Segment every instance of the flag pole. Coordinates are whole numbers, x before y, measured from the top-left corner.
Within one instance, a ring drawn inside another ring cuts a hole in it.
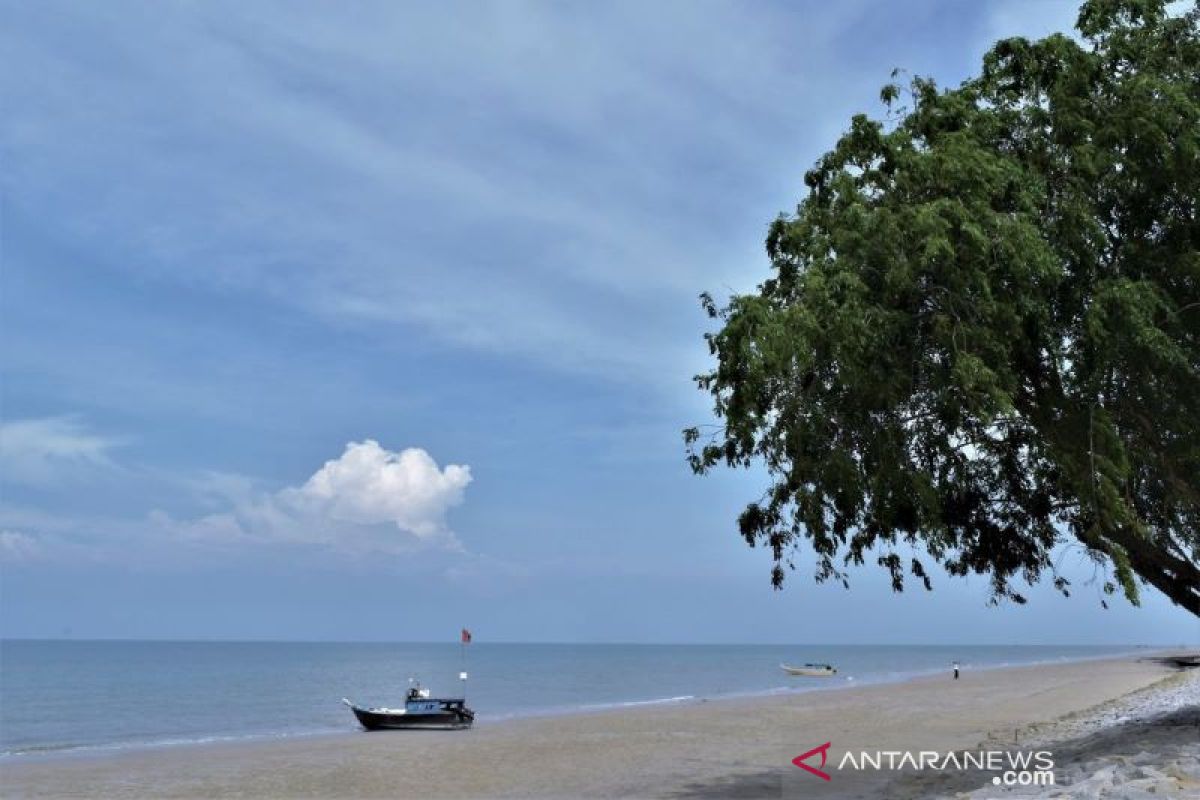
[[[468,675],[465,660],[466,647],[470,640],[470,633],[465,627],[461,629],[460,636],[460,680],[462,687],[462,694],[465,702],[466,697],[466,683]]]

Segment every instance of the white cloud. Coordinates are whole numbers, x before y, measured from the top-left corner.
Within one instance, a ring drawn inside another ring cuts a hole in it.
[[[469,466],[449,465],[442,471],[427,451],[413,447],[396,454],[386,450],[372,439],[359,443],[350,443],[340,458],[329,461],[299,489],[286,492],[286,499],[297,506],[334,518],[360,524],[392,522],[399,528],[424,538],[438,535],[445,530],[444,515],[448,508],[461,503],[464,490],[471,480]]]
[[[463,501],[465,490],[472,479],[469,466],[449,465],[442,469],[424,449],[410,448],[393,453],[374,440],[348,443],[341,457],[328,461],[302,485],[271,493],[238,492],[232,509],[188,521],[175,520],[162,512],[152,512],[151,522],[192,542],[235,546],[249,543],[318,545],[345,552],[403,552],[422,547],[461,550],[461,546],[446,522],[447,511]]]
[[[108,453],[121,441],[90,432],[78,419],[70,416],[20,420],[0,424],[0,472],[5,480],[34,484],[43,484],[56,482],[66,477],[80,477],[116,468]]]

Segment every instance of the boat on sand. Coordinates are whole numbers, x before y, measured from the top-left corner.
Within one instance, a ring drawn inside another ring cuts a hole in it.
[[[403,708],[363,708],[343,697],[343,701],[350,709],[365,730],[396,729],[458,729],[469,728],[474,720],[474,712],[465,706],[465,698],[432,698],[428,689],[415,684],[408,689]]]

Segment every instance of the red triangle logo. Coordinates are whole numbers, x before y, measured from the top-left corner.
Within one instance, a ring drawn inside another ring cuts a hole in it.
[[[820,767],[826,766],[827,754],[832,742],[827,742],[792,759],[792,763],[796,766],[827,781],[831,780],[830,775],[819,769],[804,763],[805,760],[819,753],[821,758]]]

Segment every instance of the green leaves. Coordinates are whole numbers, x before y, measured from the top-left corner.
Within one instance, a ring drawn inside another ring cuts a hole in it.
[[[724,426],[705,436],[695,427],[684,434],[693,470],[763,463],[773,483],[738,521],[744,539],[771,547],[777,586],[794,549],[807,542],[818,579],[838,578],[872,552],[900,590],[906,573],[896,543],[922,548],[952,575],[987,574],[996,598],[1017,599],[1013,579],[1037,580],[1059,542],[1078,540],[1136,602],[1138,577],[1200,614],[1200,434],[1200,222],[1200,10],[1172,18],[1156,0],[1092,0],[1080,12],[1083,46],[1059,34],[1037,42],[1005,39],[985,57],[981,76],[947,92],[918,77],[909,87],[913,109],[889,126],[862,115],[804,178],[809,191],[794,214],[773,221],[766,244],[773,271],[755,294],[733,297],[721,308],[706,294],[701,303],[721,328],[706,336],[716,367],[696,379]],[[902,90],[891,83],[880,94],[892,108]],[[913,558],[907,572],[930,585],[923,566]]]

